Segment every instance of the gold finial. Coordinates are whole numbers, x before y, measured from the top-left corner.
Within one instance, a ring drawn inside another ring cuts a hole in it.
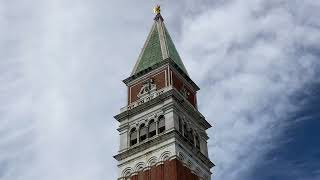
[[[160,14],[161,10],[160,5],[157,5],[154,9],[154,13],[156,14]]]

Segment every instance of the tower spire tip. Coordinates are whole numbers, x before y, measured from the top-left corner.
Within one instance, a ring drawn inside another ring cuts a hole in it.
[[[161,13],[161,9],[160,5],[156,5],[154,8],[154,13],[156,14],[160,14]]]
[[[156,15],[154,19],[154,20],[158,21],[159,20],[164,21],[164,20],[161,15],[161,9],[160,5],[156,5],[154,8],[154,12]]]

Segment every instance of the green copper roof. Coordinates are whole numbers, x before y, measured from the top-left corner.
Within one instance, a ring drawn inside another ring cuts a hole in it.
[[[167,42],[166,44],[167,44],[169,52],[169,57],[171,57],[171,58],[184,72],[188,75],[187,71],[184,65],[174,44],[166,28],[164,26],[165,32],[165,34]]]
[[[160,42],[158,30],[157,30],[156,26],[153,26],[150,36],[147,43],[144,48],[140,58],[139,63],[135,71],[135,72],[139,72],[158,63],[163,59],[162,55]]]
[[[136,64],[133,70],[132,75],[133,75],[158,63],[168,58],[171,58],[186,75],[188,75],[187,71],[183,63],[167,30],[163,22],[163,20],[161,16],[159,18],[155,19],[155,23],[154,23],[150,32]]]

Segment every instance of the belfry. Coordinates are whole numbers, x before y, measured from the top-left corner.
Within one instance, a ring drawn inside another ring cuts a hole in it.
[[[190,78],[186,69],[164,24],[164,20],[160,12],[160,6],[156,6],[155,11],[156,15],[150,32],[131,74],[129,78],[123,80],[128,89],[128,99],[127,106],[121,108],[120,113],[114,117],[120,124],[118,129],[120,136],[120,148],[118,154],[113,157],[118,161],[119,176],[118,180],[211,180],[211,175],[210,169],[215,165],[210,160],[208,156],[208,151],[207,142],[209,138],[206,132],[211,126],[206,120],[204,116],[198,111],[197,102],[197,92],[199,88]]]

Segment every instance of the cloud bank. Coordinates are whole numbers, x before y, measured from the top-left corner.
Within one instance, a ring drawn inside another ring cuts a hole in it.
[[[251,170],[272,147],[277,145],[272,142],[291,122],[286,122],[299,106],[293,99],[295,93],[308,90],[306,88],[309,83],[316,80],[317,71],[319,71],[319,42],[320,36],[319,29],[320,21],[315,18],[320,15],[318,11],[320,4],[313,1],[298,2],[294,1],[269,1],[255,0],[245,1],[235,0],[219,4],[208,10],[186,20],[183,25],[181,46],[183,50],[183,54],[188,61],[187,68],[191,69],[191,75],[201,82],[202,91],[200,98],[200,107],[208,118],[215,126],[209,133],[213,138],[210,144],[211,151],[210,155],[217,165],[214,171],[215,179],[250,179]]]

